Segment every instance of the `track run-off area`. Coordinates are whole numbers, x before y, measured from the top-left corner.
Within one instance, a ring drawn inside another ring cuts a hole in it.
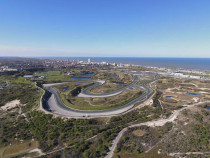
[[[48,113],[50,113],[66,117],[73,118],[90,118],[103,117],[107,117],[114,116],[126,113],[126,112],[131,111],[135,107],[141,103],[147,100],[154,92],[152,88],[150,87],[150,83],[155,81],[159,79],[159,75],[155,74],[153,79],[144,81],[140,84],[142,85],[137,85],[137,84],[140,80],[140,76],[136,75],[134,75],[134,81],[130,84],[124,87],[117,90],[112,91],[112,92],[101,94],[89,94],[88,91],[101,85],[106,81],[94,81],[93,80],[94,84],[82,90],[80,94],[76,97],[88,97],[92,98],[97,97],[108,97],[117,95],[128,89],[132,87],[136,87],[140,89],[140,90],[144,92],[138,97],[126,104],[121,106],[110,109],[104,110],[96,110],[92,111],[88,110],[82,110],[74,109],[64,104],[64,103],[60,97],[59,97],[58,93],[53,87],[57,85],[65,84],[69,84],[88,83],[86,82],[65,82],[61,83],[43,84],[45,91],[48,91],[53,94],[47,99],[44,100],[47,107],[43,107],[43,100],[41,97],[41,109]]]

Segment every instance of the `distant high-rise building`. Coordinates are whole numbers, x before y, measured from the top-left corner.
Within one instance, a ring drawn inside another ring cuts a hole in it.
[[[91,61],[89,57],[88,62],[89,64]]]

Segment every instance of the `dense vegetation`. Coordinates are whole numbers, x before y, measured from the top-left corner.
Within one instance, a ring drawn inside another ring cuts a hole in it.
[[[16,113],[11,113],[8,117],[4,118],[1,118],[0,123],[1,124],[0,129],[0,136],[1,134],[0,141],[1,146],[2,144],[7,145],[14,141],[14,139],[23,140],[27,140],[32,138],[32,135],[30,131],[28,122],[27,122],[23,116],[18,118],[19,119],[15,120],[17,116],[16,117]]]
[[[196,112],[190,111],[191,110],[186,110],[182,112],[182,118],[175,127],[175,130],[168,134],[168,140],[164,140],[165,145],[164,150],[168,152],[179,152],[183,153],[188,152],[208,152],[210,149],[210,141],[209,143],[210,138],[210,134],[209,117],[207,113],[210,113],[206,110],[207,111],[203,112],[205,110],[200,110]],[[184,124],[185,121],[185,126]]]
[[[8,82],[9,86],[0,91],[0,106],[2,106],[6,104],[6,103],[16,99],[20,100],[21,104],[25,104],[25,106],[23,108],[24,111],[26,111],[30,109],[35,106],[38,106],[39,104],[39,100],[42,92],[41,91],[38,87],[36,87],[34,82],[31,82],[26,80],[22,77],[19,76],[19,74],[17,74],[12,76],[6,75],[4,75],[0,77],[0,80],[5,80]]]
[[[81,87],[77,87],[71,91],[71,94],[74,98],[76,96],[81,92],[82,88]]]
[[[149,146],[154,146],[164,135],[165,134],[172,129],[172,125],[171,123],[167,123],[166,125],[161,128],[151,128],[146,126],[142,126],[134,128],[128,129],[122,138],[117,147],[116,154],[120,153],[121,151],[129,153],[133,153],[140,154],[149,149]],[[142,145],[144,144],[148,144],[146,146]]]

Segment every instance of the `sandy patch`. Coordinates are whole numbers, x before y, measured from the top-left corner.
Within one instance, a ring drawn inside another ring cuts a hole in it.
[[[189,123],[185,122],[184,125],[187,125]]]
[[[13,101],[6,103],[3,107],[2,105],[1,110],[5,111],[15,107],[20,104],[20,100],[13,100]]]
[[[209,88],[200,88],[198,89],[205,90],[209,90]]]
[[[141,129],[137,130],[134,130],[132,133],[136,136],[143,136],[146,132],[143,130],[139,130]]]
[[[198,102],[199,100],[199,98],[197,97],[195,97],[193,98],[194,102]]]
[[[42,149],[36,148],[32,150],[27,153],[31,153],[35,152],[39,153],[39,155],[43,154],[44,153],[40,150]]]
[[[184,154],[187,155],[207,155],[205,154],[209,155],[210,153],[210,152],[188,152],[182,153],[178,152],[176,153],[169,153],[169,156],[173,156],[173,157],[175,156],[180,157],[178,156]]]
[[[201,92],[198,93],[208,94],[208,92],[199,91]]]

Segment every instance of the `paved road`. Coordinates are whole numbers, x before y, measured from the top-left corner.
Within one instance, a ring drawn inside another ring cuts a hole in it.
[[[88,87],[81,92],[78,96],[79,97],[90,97],[94,98],[101,97],[108,97],[120,94],[120,93],[129,88],[134,86],[139,80],[138,76],[135,76],[135,78],[133,82],[129,85],[125,87],[118,89],[108,93],[98,94],[91,94],[87,92],[94,88],[106,82],[102,82],[98,81],[93,85]]]
[[[50,86],[45,86],[49,92],[50,91],[52,94],[52,95],[47,102],[48,106],[48,111],[50,111],[57,114],[69,117],[81,118],[82,117],[97,117],[112,116],[121,114],[127,111],[133,107],[139,101],[147,99],[148,96],[154,91],[145,85],[147,85],[147,83],[152,82],[157,79],[156,77],[156,79],[149,81],[147,81],[143,82],[141,86],[145,91],[142,95],[128,103],[120,107],[115,108],[108,110],[92,111],[88,111],[73,109],[69,107],[66,106],[59,97],[55,90]],[[133,83],[128,86],[123,88],[122,90],[124,90],[129,87],[136,86],[136,84],[138,81],[138,76]],[[102,96],[105,94],[101,94]]]

